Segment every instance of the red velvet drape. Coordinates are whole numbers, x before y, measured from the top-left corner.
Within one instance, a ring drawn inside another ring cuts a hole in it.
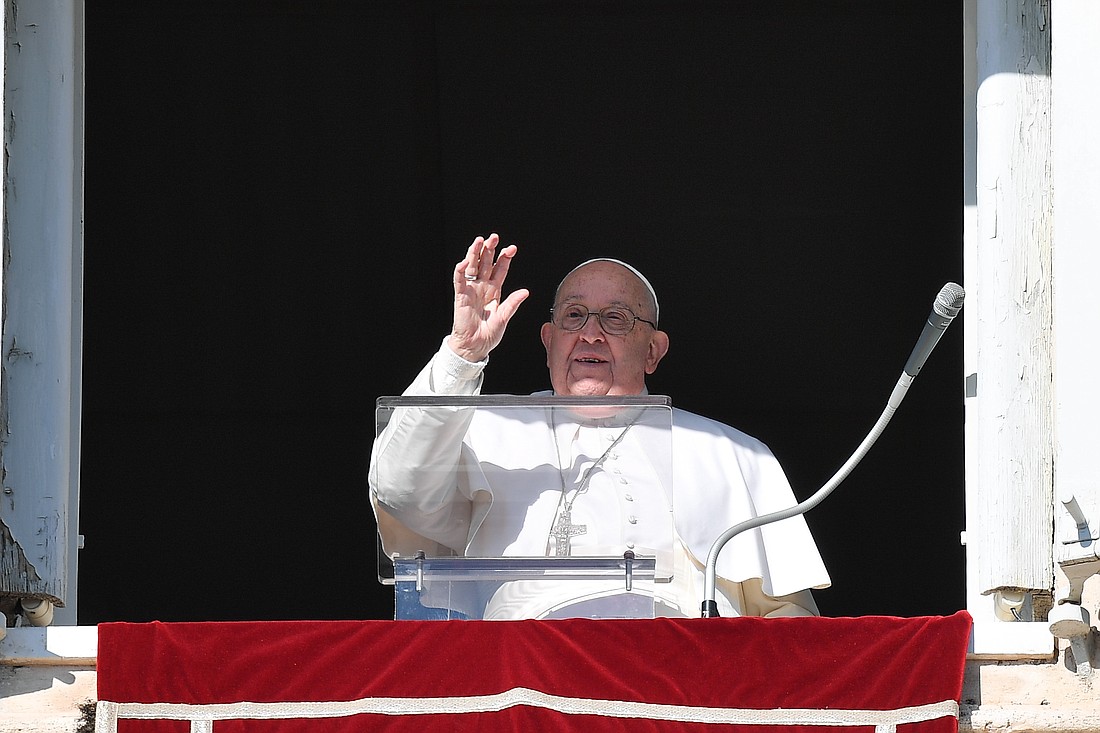
[[[625,703],[644,703],[710,710],[890,710],[959,700],[971,619],[962,612],[946,617],[779,618],[519,621],[511,622],[448,621],[276,622],[104,624],[99,627],[98,676],[99,700],[120,703],[326,702],[384,698],[443,700],[474,698],[526,688],[561,699],[610,701],[597,713],[562,712],[551,705],[521,703],[496,711],[405,714],[399,709],[312,720],[214,720],[213,733],[268,733],[272,731],[530,731],[534,730],[633,731],[698,731],[716,729],[761,732],[874,730],[866,726],[748,725],[661,719],[642,711],[638,717],[615,717]],[[121,733],[189,730],[185,721],[118,720]],[[955,733],[958,719],[951,715],[897,727],[903,733]]]

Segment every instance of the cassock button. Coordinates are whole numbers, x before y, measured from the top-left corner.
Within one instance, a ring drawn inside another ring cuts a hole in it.
[[[624,494],[624,500],[630,502],[632,502],[634,499],[632,495],[633,494],[626,493],[628,494]]]
[[[627,518],[627,521],[631,524],[637,524],[638,520],[637,516],[631,515]]]

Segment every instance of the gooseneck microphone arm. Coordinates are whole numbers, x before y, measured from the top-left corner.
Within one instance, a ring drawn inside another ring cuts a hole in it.
[[[701,609],[703,618],[719,616],[716,599],[716,568],[718,556],[727,542],[739,533],[805,513],[820,503],[846,478],[864,457],[885,429],[926,360],[948,326],[961,309],[965,294],[961,286],[948,282],[939,292],[927,322],[880,417],[856,450],[831,479],[809,498],[794,506],[747,520],[728,529],[717,538],[710,549],[705,568],[704,598]]]

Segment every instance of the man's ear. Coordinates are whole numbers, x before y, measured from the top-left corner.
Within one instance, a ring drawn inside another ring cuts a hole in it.
[[[553,325],[548,322],[543,324],[540,331],[540,338],[547,353],[547,364],[549,367],[549,353],[553,332]]]
[[[657,330],[654,333],[650,341],[646,361],[646,365],[645,370],[646,374],[653,374],[656,370],[658,364],[668,351],[670,343],[667,333]]]

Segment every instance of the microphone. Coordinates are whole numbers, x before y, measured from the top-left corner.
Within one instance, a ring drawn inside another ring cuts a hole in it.
[[[961,309],[965,295],[963,288],[955,283],[949,282],[943,286],[936,299],[923,331],[904,368],[904,372],[912,377],[916,377],[931,352],[951,322],[957,315]]]
[[[701,607],[702,618],[719,616],[716,598],[716,566],[719,553],[728,541],[742,532],[805,513],[825,499],[854,469],[878,439],[903,399],[909,387],[948,326],[961,309],[966,292],[959,285],[949,282],[940,290],[924,329],[879,419],[857,449],[831,479],[808,499],[794,506],[746,520],[726,530],[713,543],[705,565],[704,598]]]

